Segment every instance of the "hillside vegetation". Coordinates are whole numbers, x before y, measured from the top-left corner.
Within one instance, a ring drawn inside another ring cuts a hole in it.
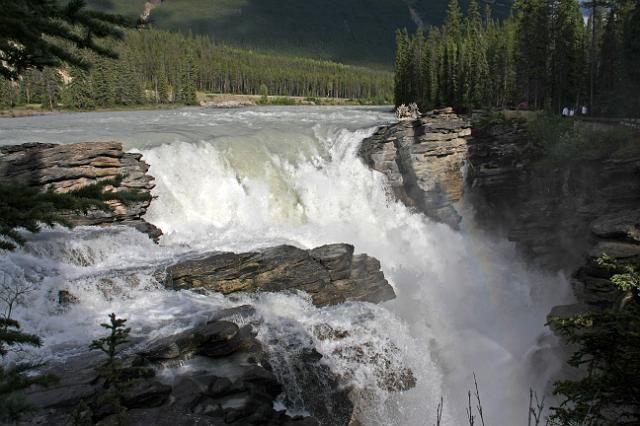
[[[165,0],[150,13],[153,24],[160,29],[211,36],[216,41],[221,41],[239,47],[325,59],[344,63],[371,65],[388,68],[393,64],[395,29],[405,27],[411,31],[416,30],[416,21],[438,26],[444,19],[447,0],[211,0]],[[144,8],[145,0],[89,0],[89,6],[102,10],[132,16],[139,16]],[[495,14],[506,17],[511,0],[490,0]],[[419,21],[413,18],[408,6],[418,13]]]
[[[17,82],[0,80],[0,106],[9,107],[38,104],[48,109],[66,108],[91,109],[98,107],[129,106],[148,104],[197,104],[197,92],[309,98],[338,98],[355,99],[368,103],[390,103],[393,95],[393,73],[317,60],[272,54],[265,54],[214,43],[206,36],[190,37],[179,34],[150,29],[141,31],[127,31],[123,41],[113,44],[113,50],[119,53],[119,59],[115,60],[84,53],[93,66],[89,72],[76,67],[27,71]]]

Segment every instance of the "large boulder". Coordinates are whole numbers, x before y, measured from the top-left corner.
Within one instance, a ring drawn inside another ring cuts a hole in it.
[[[261,251],[242,253],[213,253],[174,264],[159,273],[166,286],[173,289],[206,289],[226,294],[240,292],[301,290],[310,294],[315,305],[320,306],[336,304],[348,301],[365,301],[377,303],[392,299],[396,296],[380,268],[380,264],[376,259],[363,254],[353,255],[354,247],[347,244],[332,244],[309,250],[305,250],[286,245],[269,248]]]
[[[19,184],[54,190],[56,192],[67,192],[105,180],[121,179],[119,185],[111,190],[116,192],[133,190],[149,194],[154,187],[153,178],[147,174],[149,167],[142,159],[142,154],[124,153],[121,142],[84,142],[69,144],[54,144],[32,143],[0,147],[0,184]],[[131,202],[126,204],[116,201],[107,202],[112,209],[108,211],[93,209],[84,214],[68,213],[67,218],[73,225],[92,225],[107,226],[116,224],[132,226],[156,239],[162,234],[160,230],[142,219],[152,201],[148,200]]]

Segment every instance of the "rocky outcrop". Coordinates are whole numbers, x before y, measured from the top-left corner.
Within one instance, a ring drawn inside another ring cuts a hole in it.
[[[475,132],[469,143],[468,196],[475,209],[477,222],[487,228],[503,232],[531,259],[540,265],[553,270],[564,269],[567,273],[582,264],[585,257],[604,252],[633,252],[636,239],[640,206],[640,150],[621,149],[578,159],[555,160],[543,155],[541,149],[530,141],[522,124],[514,122],[494,125]]]
[[[640,150],[627,147],[614,150],[602,150],[575,158],[552,158],[531,140],[526,130],[526,123],[514,120],[498,122],[474,130],[471,138],[468,122],[452,114],[431,114],[418,120],[402,122],[380,129],[362,144],[360,154],[369,166],[386,174],[397,198],[410,206],[415,206],[434,219],[454,225],[460,217],[453,207],[464,191],[464,202],[472,207],[475,222],[484,228],[506,236],[527,259],[546,269],[571,274],[571,282],[580,304],[554,308],[553,315],[565,315],[592,309],[609,307],[619,303],[623,295],[608,282],[612,272],[601,268],[595,260],[604,252],[618,261],[640,264]],[[463,164],[466,168],[466,177],[461,171]]]
[[[354,255],[354,247],[346,244],[334,244],[307,250],[285,245],[266,249],[261,251],[244,253],[211,253],[198,258],[182,261],[159,272],[160,279],[168,287],[174,289],[206,289],[226,294],[240,292],[301,290],[309,293],[317,306],[333,305],[347,301],[367,301],[377,303],[395,298],[393,289],[386,280],[377,260],[364,254]]]
[[[318,353],[300,359],[301,367],[334,381],[332,400],[341,402],[333,406],[334,412],[328,413],[318,409],[318,417],[293,418],[274,408],[274,401],[283,393],[283,387],[272,370],[262,346],[253,333],[251,325],[239,326],[223,319],[214,319],[206,323],[174,335],[128,349],[122,359],[120,403],[127,408],[126,424],[131,426],[164,425],[293,425],[345,424],[353,409],[346,390],[341,390],[327,367],[320,364],[321,357]],[[113,404],[105,403],[105,381],[95,372],[101,356],[94,353],[68,360],[51,370],[60,378],[60,382],[48,388],[31,390],[27,396],[40,410],[26,418],[24,424],[75,424],[73,418],[83,418],[84,424],[117,425]],[[248,321],[253,312],[250,307],[242,306],[221,312],[217,318],[240,317]],[[187,365],[174,377],[176,370]]]
[[[148,194],[154,186],[152,177],[147,174],[149,167],[142,159],[142,154],[125,153],[120,142],[86,142],[62,145],[34,143],[0,147],[0,184],[20,184],[38,187],[44,190],[52,189],[57,192],[68,192],[99,181],[121,179],[119,185],[113,191],[122,191],[133,190]],[[107,226],[117,224],[132,226],[156,239],[161,235],[161,231],[142,219],[151,201],[146,201],[134,201],[126,204],[116,201],[109,201],[111,211],[91,210],[85,214],[67,214],[69,221],[75,225],[90,225]]]
[[[428,216],[455,227],[460,222],[460,217],[453,206],[461,199],[464,187],[463,169],[467,155],[467,138],[471,133],[469,121],[452,113],[433,112],[416,120],[402,121],[390,126],[379,129],[375,134],[363,141],[359,153],[361,157],[372,169],[382,172],[386,175],[397,198],[409,206],[417,208]]]

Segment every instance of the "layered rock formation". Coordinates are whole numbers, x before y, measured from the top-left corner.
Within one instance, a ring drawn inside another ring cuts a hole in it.
[[[118,187],[111,188],[114,192],[132,190],[149,194],[154,185],[153,178],[147,174],[149,167],[142,159],[142,154],[125,153],[120,142],[87,142],[63,145],[34,143],[0,147],[0,184],[20,184],[38,187],[44,190],[52,189],[57,192],[67,192],[94,183],[105,180],[121,179]],[[81,215],[69,213],[68,218],[73,225],[90,225],[107,226],[117,224],[128,225],[148,234],[156,240],[162,232],[142,219],[151,201],[137,201],[125,204],[117,201],[109,201],[111,211],[93,210]]]
[[[416,120],[404,121],[380,129],[372,136],[363,141],[359,154],[370,167],[385,174],[388,178],[396,197],[409,206],[415,207],[430,217],[456,227],[460,219],[453,205],[460,200],[464,188],[463,169],[467,155],[467,138],[471,133],[469,121],[452,113],[441,113],[433,112]]]
[[[364,254],[354,255],[354,247],[346,244],[334,244],[307,250],[285,245],[271,248],[256,252],[240,253],[214,253],[175,264],[160,273],[161,279],[167,287],[175,289],[207,289],[226,294],[240,292],[301,290],[309,293],[317,306],[331,305],[349,301],[365,301],[377,303],[395,298],[393,289],[386,280],[377,260]]]

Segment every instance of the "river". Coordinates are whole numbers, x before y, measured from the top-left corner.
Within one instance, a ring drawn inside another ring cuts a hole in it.
[[[211,316],[217,309],[252,302],[264,320],[257,337],[268,345],[288,393],[296,393],[295,378],[287,373],[287,352],[297,345],[314,345],[331,369],[369,392],[373,401],[365,408],[364,422],[371,425],[422,425],[435,423],[436,406],[444,398],[444,425],[466,424],[467,389],[472,389],[476,372],[486,423],[494,425],[526,424],[530,387],[543,394],[560,363],[553,356],[554,337],[543,327],[550,307],[565,300],[568,287],[563,276],[547,275],[525,266],[510,243],[477,230],[471,220],[465,217],[460,232],[439,224],[393,200],[384,176],[367,168],[356,155],[359,143],[380,125],[395,120],[386,108],[344,107],[263,107],[237,110],[191,108],[175,110],[63,114],[0,120],[0,144],[121,140],[128,151],[142,152],[156,181],[153,204],[144,218],[165,231],[158,246],[133,229],[80,227],[72,230],[57,228],[30,237],[27,247],[0,257],[1,280],[27,283],[34,288],[15,315],[25,330],[41,335],[45,343],[38,355],[54,361],[84,350],[90,340],[101,333],[99,325],[111,311],[127,319],[134,335],[152,337],[173,333]],[[152,275],[156,268],[190,253],[217,250],[243,251],[285,243],[307,248],[334,242],[352,243],[358,252],[376,256],[399,297],[379,306],[356,302],[328,308],[315,308],[304,295],[268,294],[229,299],[218,296],[163,290]],[[412,369],[418,382],[414,389],[399,394],[380,389],[376,370],[406,366]],[[343,340],[317,340],[305,338],[316,325],[325,323],[351,331]],[[62,312],[53,295],[66,288],[79,298],[80,303]],[[362,348],[357,360],[339,355],[345,346]],[[304,411],[304,397],[301,393],[300,402],[292,411]]]

